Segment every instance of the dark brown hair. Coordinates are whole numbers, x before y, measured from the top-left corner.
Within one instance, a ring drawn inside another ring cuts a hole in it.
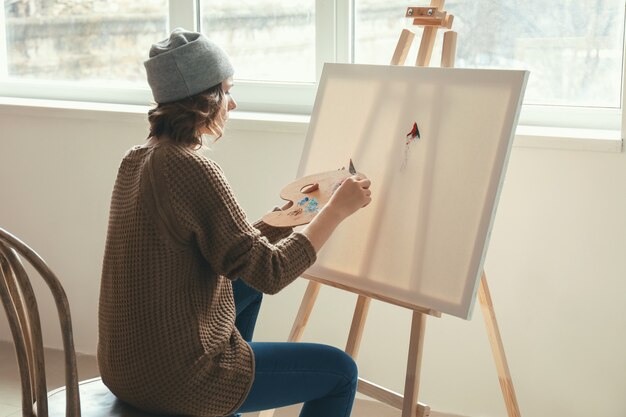
[[[158,104],[148,112],[148,119],[150,126],[148,138],[152,137],[159,138],[166,135],[172,143],[185,146],[192,145],[198,147],[202,146],[202,141],[200,129],[204,127],[217,140],[222,136],[227,112],[226,96],[221,83],[198,94],[173,102]]]

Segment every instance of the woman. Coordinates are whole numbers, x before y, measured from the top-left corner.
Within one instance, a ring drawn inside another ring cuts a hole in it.
[[[263,293],[275,294],[298,277],[315,261],[317,252],[340,222],[371,201],[369,180],[353,176],[344,182],[314,220],[301,231],[248,222],[218,164],[197,153],[202,144],[202,134],[220,138],[229,111],[237,107],[231,95],[233,68],[226,54],[203,35],[176,28],[169,38],[152,46],[149,59],[145,63],[148,78],[157,106],[149,112],[150,133],[146,144],[131,148],[122,160],[113,191],[100,294],[98,359],[103,382],[122,400],[147,411],[180,415],[219,416],[304,403],[301,416],[349,417],[357,384],[357,367],[351,358],[339,349],[319,344],[295,343],[258,343],[251,340]]]

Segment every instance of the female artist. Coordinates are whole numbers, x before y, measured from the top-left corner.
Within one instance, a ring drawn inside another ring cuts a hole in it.
[[[176,28],[169,38],[153,45],[145,65],[149,84],[157,104],[148,114],[150,134],[145,144],[131,148],[122,160],[113,190],[100,293],[98,358],[103,381],[118,398],[138,408],[151,412],[195,416],[221,416],[304,403],[300,416],[315,417],[349,417],[357,384],[357,369],[353,360],[339,348],[309,343],[259,343],[251,340],[263,293],[275,294],[300,276],[316,260],[316,254],[340,222],[371,202],[370,180],[353,175],[340,186],[312,222],[298,233],[289,228],[274,228],[260,221],[250,225],[218,164],[198,153],[204,135],[220,138],[229,112],[237,107],[231,95],[233,68],[227,55],[204,35]]]

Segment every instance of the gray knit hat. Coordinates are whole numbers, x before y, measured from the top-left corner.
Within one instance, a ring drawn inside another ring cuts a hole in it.
[[[202,92],[220,83],[233,75],[234,69],[226,53],[218,46],[201,33],[191,32],[181,28],[177,28],[172,31],[169,38],[152,45],[149,55],[149,59],[144,62],[147,74],[147,79],[152,91],[156,103],[166,103],[182,99]]]

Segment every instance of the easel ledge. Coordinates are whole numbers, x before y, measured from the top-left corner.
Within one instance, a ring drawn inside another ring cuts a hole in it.
[[[393,298],[384,296],[352,287],[351,286],[339,283],[322,278],[306,272],[302,277],[315,282],[347,291],[363,296],[390,304],[392,304],[435,317],[441,317],[441,312],[415,304],[398,300]]]

